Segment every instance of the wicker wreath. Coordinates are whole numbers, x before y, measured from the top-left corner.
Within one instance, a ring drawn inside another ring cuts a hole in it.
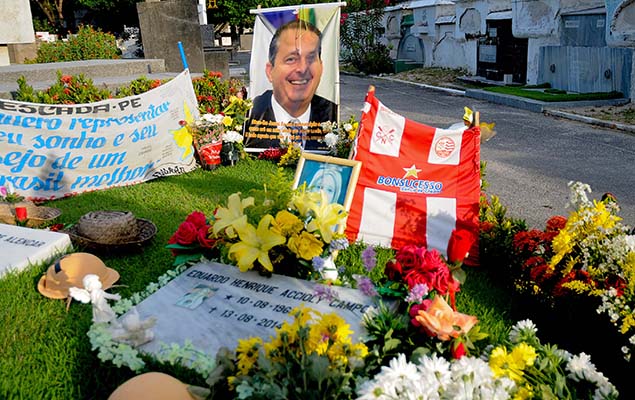
[[[132,212],[114,211],[94,211],[86,214],[80,217],[77,228],[80,234],[96,242],[104,244],[117,244],[124,243],[136,240],[139,235],[139,228],[136,219]]]

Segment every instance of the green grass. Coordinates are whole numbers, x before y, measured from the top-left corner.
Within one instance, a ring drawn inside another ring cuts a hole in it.
[[[74,301],[67,310],[65,301],[48,299],[36,292],[37,281],[49,265],[32,266],[17,274],[9,274],[0,281],[0,399],[105,399],[115,388],[134,374],[126,368],[118,368],[109,363],[102,363],[91,348],[86,334],[91,322],[91,307]],[[120,272],[121,278],[115,291],[125,297],[143,289],[171,267],[174,258],[164,246],[177,227],[192,210],[200,210],[210,214],[217,203],[225,200],[229,194],[236,192],[248,193],[252,189],[259,189],[277,168],[273,163],[247,159],[235,167],[223,167],[210,172],[201,170],[178,176],[162,178],[138,185],[82,194],[72,198],[61,199],[48,204],[63,210],[57,222],[75,223],[81,215],[94,210],[132,210],[137,217],[151,219],[158,227],[157,235],[143,251],[126,254],[99,254],[105,263]],[[505,335],[510,325],[507,294],[491,284],[482,268],[468,271],[468,280],[458,295],[457,302],[461,311],[478,316],[482,330],[490,333],[495,341]],[[152,370],[172,373],[191,383],[204,384],[185,377],[185,371],[175,371],[166,366],[150,363]],[[290,183],[294,171],[287,170]]]
[[[581,101],[586,100],[605,100],[610,99],[623,98],[622,93],[616,92],[577,93],[561,93],[560,91],[550,90],[528,90],[527,88],[514,86],[494,86],[485,88],[482,90],[498,93],[527,98],[540,101],[547,102]]]

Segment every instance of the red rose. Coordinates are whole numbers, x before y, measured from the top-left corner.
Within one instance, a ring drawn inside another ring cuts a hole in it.
[[[185,221],[188,222],[193,223],[196,228],[200,228],[207,225],[207,219],[204,213],[203,213],[199,211],[195,211],[191,213],[191,214],[187,216]]]
[[[451,353],[453,358],[458,360],[459,359],[465,355],[466,355],[466,351],[463,343],[461,342],[457,342],[459,343],[452,343],[451,348]]]
[[[450,292],[450,293],[455,292],[459,290],[459,282],[455,280],[447,267],[439,269],[431,278],[429,286],[437,290],[439,294],[444,295]]]
[[[182,222],[173,236],[175,242],[182,245],[189,245],[193,243],[197,238],[198,230],[195,225],[190,222]]]
[[[398,250],[396,255],[396,259],[401,265],[404,271],[414,268],[422,264],[423,260],[426,250],[422,247],[418,247],[414,245],[407,245]]]
[[[386,263],[384,272],[390,281],[397,282],[401,281],[402,277],[402,267],[400,263],[393,259]]]
[[[546,231],[549,232],[554,232],[552,231],[558,232],[565,227],[565,226],[567,222],[567,218],[562,216],[553,216],[547,221],[546,226]]]
[[[209,233],[210,227],[209,225],[205,225],[201,227],[200,227],[198,231],[197,238],[200,245],[205,248],[212,248],[215,242],[215,240],[209,237],[210,235]]]
[[[464,229],[455,230],[452,231],[447,250],[448,257],[448,261],[452,263],[463,262],[473,244],[476,240],[474,233]]]

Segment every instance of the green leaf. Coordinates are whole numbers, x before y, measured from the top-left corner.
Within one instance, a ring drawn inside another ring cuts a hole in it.
[[[397,348],[401,343],[401,340],[394,338],[387,340],[384,344],[383,350],[384,352],[388,352],[392,350]]]
[[[201,248],[197,245],[183,245],[176,243],[174,244],[169,244],[164,247],[166,248],[171,249],[188,250],[199,249]]]
[[[176,256],[173,265],[176,266],[184,264],[188,262],[201,260],[200,259],[201,257],[201,253],[198,253],[194,254],[180,254]]]

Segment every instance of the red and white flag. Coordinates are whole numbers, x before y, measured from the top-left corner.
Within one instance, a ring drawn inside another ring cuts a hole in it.
[[[436,249],[446,256],[449,239],[454,229],[468,231],[478,238],[480,179],[480,131],[478,127],[454,130],[435,128],[407,119],[384,106],[375,96],[373,87],[366,96],[358,137],[355,146],[354,160],[363,161],[346,227],[346,233],[349,240],[395,248],[410,244]]]

